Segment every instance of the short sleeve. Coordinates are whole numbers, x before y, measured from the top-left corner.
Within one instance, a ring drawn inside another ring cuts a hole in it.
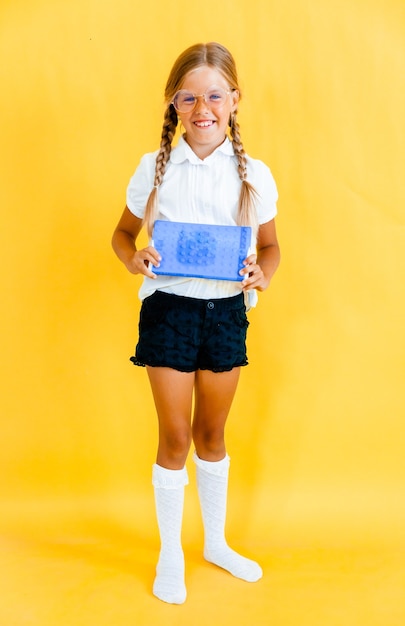
[[[277,207],[278,193],[275,181],[271,172],[267,165],[261,161],[248,157],[248,180],[254,187],[258,194],[257,204],[256,204],[258,220],[259,224],[263,224],[273,219],[277,214]]]
[[[143,219],[146,203],[153,186],[156,156],[158,154],[156,153],[148,153],[143,156],[135,172],[131,178],[127,188],[126,197],[126,203],[130,211],[138,218]]]

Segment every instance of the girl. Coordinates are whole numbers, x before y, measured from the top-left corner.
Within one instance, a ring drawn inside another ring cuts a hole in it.
[[[158,417],[159,435],[157,455],[152,474],[161,547],[152,593],[165,602],[180,604],[186,600],[184,557],[181,542],[184,488],[189,483],[185,465],[192,440],[195,448],[194,457],[204,529],[204,558],[240,578],[254,583],[263,575],[259,564],[240,555],[228,546],[224,533],[229,462],[224,439],[225,425],[237,386],[241,367],[247,365],[245,340],[247,328],[246,307],[256,303],[257,292],[267,288],[279,262],[279,250],[275,227],[277,191],[270,171],[263,163],[246,156],[240,137],[237,113],[240,94],[234,60],[229,51],[218,43],[195,44],[183,52],[175,62],[168,79],[165,92],[166,107],[159,151],[143,157],[128,186],[126,207],[113,235],[112,244],[117,255],[131,273],[145,276],[139,294],[142,303],[136,354],[130,359],[137,365],[146,366]],[[156,218],[170,221],[225,225],[251,225],[253,249],[240,271],[242,282],[180,277],[157,276],[152,269],[159,267],[160,252],[151,245],[138,250],[135,243],[144,223],[150,235]],[[185,130],[175,148],[172,143],[179,120]]]

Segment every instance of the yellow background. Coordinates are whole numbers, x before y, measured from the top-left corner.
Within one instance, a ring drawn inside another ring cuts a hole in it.
[[[405,7],[403,0],[253,0],[249,2],[140,2],[125,0],[2,0],[0,7],[1,339],[0,513],[3,551],[0,615],[2,624],[52,626],[155,624],[263,624],[312,626],[402,624],[405,620],[403,562],[405,393],[404,333]],[[203,564],[200,555],[202,533],[192,467],[186,497],[184,539],[189,566],[189,598],[183,607],[172,608],[152,598],[150,590],[158,546],[150,479],[158,434],[146,373],[127,362],[136,340],[139,279],[129,275],[110,250],[110,236],[124,205],[126,185],[142,154],[159,146],[164,84],[174,59],[188,44],[218,39],[231,49],[237,62],[243,94],[240,111],[242,139],[248,153],[269,163],[280,193],[278,227],[283,262],[270,288],[250,314],[249,367],[245,368],[228,426],[228,450],[232,458],[228,529],[232,543],[261,560],[268,575],[255,586],[243,584]]]

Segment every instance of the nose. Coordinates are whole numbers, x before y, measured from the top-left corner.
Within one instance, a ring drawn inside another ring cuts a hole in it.
[[[205,94],[195,95],[196,98],[195,111],[198,110],[206,110],[208,107]]]

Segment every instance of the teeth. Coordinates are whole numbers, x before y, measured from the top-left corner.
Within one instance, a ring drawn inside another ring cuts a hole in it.
[[[204,122],[196,122],[196,125],[202,127],[207,127],[211,125],[212,123],[212,121],[208,121]]]

